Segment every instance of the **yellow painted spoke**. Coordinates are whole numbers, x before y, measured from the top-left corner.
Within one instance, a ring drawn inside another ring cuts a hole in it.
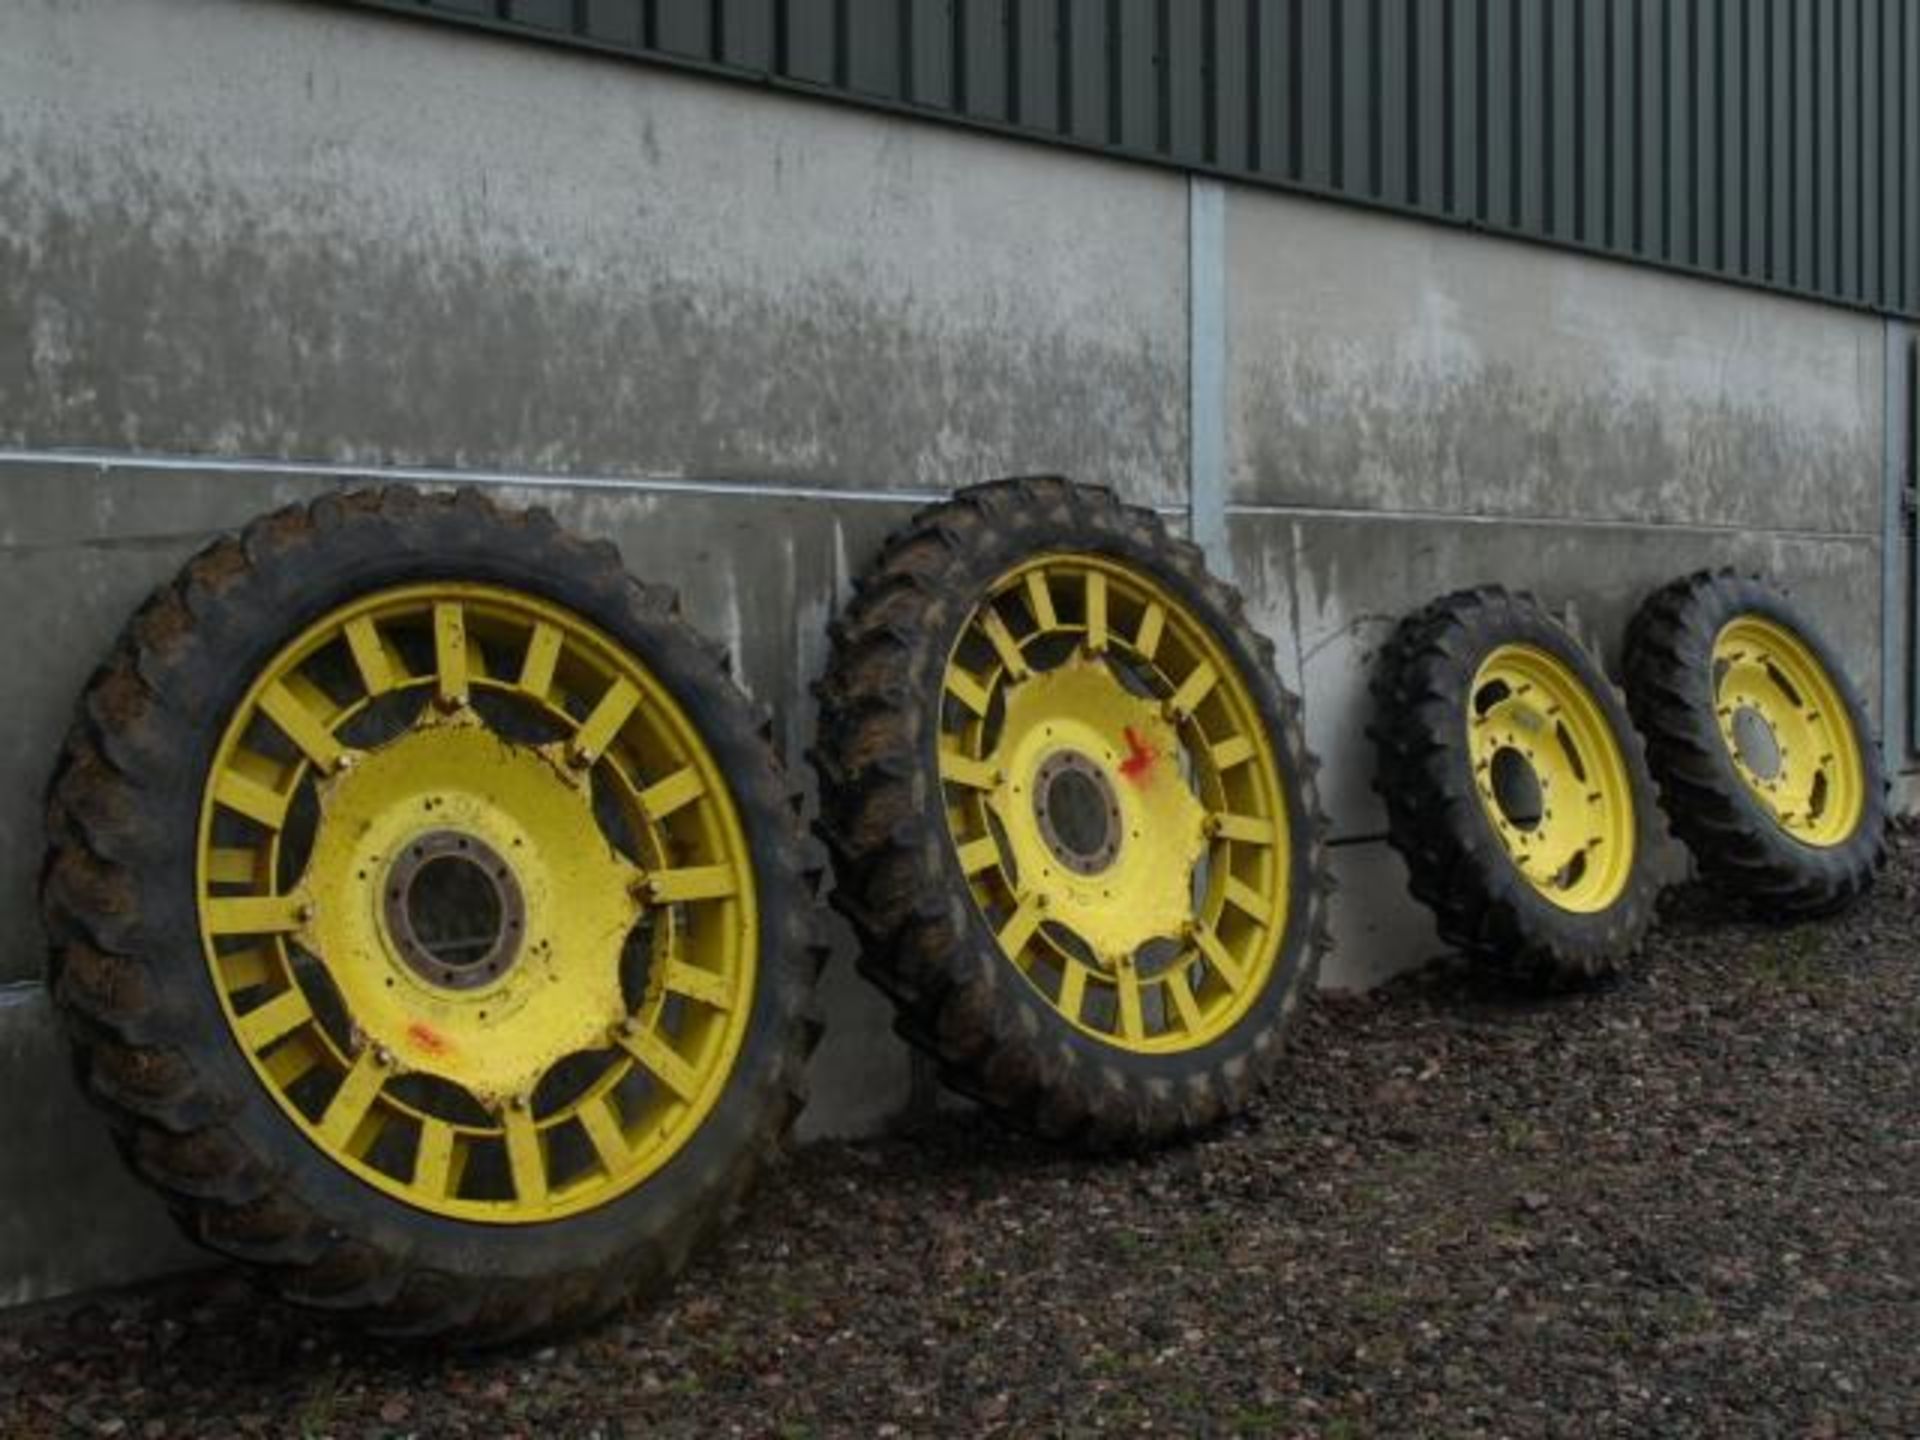
[[[1239,990],[1244,982],[1244,971],[1240,964],[1231,954],[1211,926],[1201,926],[1195,930],[1194,939],[1205,958],[1231,990]]]
[[[1145,1032],[1140,981],[1136,972],[1129,966],[1117,972],[1115,983],[1117,992],[1120,1033],[1124,1039],[1135,1043],[1144,1038]]]
[[[1198,1034],[1203,1027],[1203,1020],[1185,971],[1183,964],[1170,970],[1163,976],[1163,986],[1181,1020],[1183,1028],[1190,1034]]]
[[[638,706],[641,697],[633,685],[625,679],[619,679],[612,684],[577,730],[571,746],[571,755],[579,762],[590,763],[597,761]]]
[[[1265,922],[1269,916],[1270,906],[1267,899],[1235,877],[1228,876],[1223,891],[1225,900],[1253,919]]]
[[[256,1054],[310,1020],[312,1013],[304,992],[295,984],[264,1004],[239,1017],[235,1023],[239,1037],[248,1050]]]
[[[464,1147],[452,1126],[438,1120],[428,1119],[422,1122],[415,1154],[412,1182],[415,1187],[434,1197],[445,1198],[457,1189]]]
[[[1222,773],[1234,768],[1250,759],[1255,752],[1252,742],[1243,736],[1234,735],[1212,746],[1210,753],[1215,770]]]
[[[292,682],[275,682],[267,687],[260,697],[260,707],[279,730],[321,771],[331,771],[343,753],[343,748],[335,738],[315,703],[325,704],[325,697],[312,686],[301,683],[298,692]]]
[[[394,689],[402,678],[396,659],[382,638],[375,623],[370,617],[362,616],[348,622],[344,628],[350,652],[364,688],[369,697],[377,697]]]
[[[266,949],[249,948],[222,954],[217,961],[223,987],[229,994],[239,992],[268,982],[278,971]]]
[[[1155,601],[1148,604],[1142,616],[1134,643],[1135,649],[1143,659],[1150,661],[1155,657],[1164,630],[1165,620],[1165,609]]]
[[[515,1197],[522,1204],[538,1204],[547,1200],[548,1180],[544,1140],[530,1110],[524,1106],[510,1106],[502,1112],[505,1141]]]
[[[206,879],[208,883],[231,884],[253,884],[256,878],[261,858],[258,852],[251,849],[236,847],[215,847],[209,853],[206,865]]]
[[[255,935],[292,932],[300,927],[303,902],[300,896],[286,895],[234,896],[212,897],[205,901],[205,925],[209,933],[215,935]]]
[[[260,1062],[274,1084],[283,1090],[299,1081],[315,1068],[321,1058],[320,1047],[303,1034],[297,1034],[273,1048]]]
[[[696,767],[688,765],[643,790],[638,797],[641,810],[651,820],[660,821],[697,799],[705,792],[704,784]]]
[[[670,961],[665,968],[663,987],[666,991],[684,996],[716,1010],[725,1011],[732,1009],[733,999],[730,983],[727,978],[715,972],[679,961]]]
[[[625,1165],[632,1150],[623,1129],[612,1094],[603,1094],[588,1099],[580,1108],[577,1118],[592,1144],[603,1171],[609,1175],[617,1174]]]
[[[997,864],[1000,858],[999,846],[993,836],[989,834],[968,842],[959,847],[957,854],[963,875],[971,876]]]
[[[1212,816],[1215,826],[1215,833],[1221,838],[1240,843],[1262,846],[1272,846],[1276,837],[1276,829],[1272,821],[1263,818],[1226,813],[1220,813]]]
[[[469,677],[468,648],[463,607],[457,603],[443,602],[434,604],[433,615],[437,694],[441,701],[450,705],[464,703],[467,698]]]
[[[1203,661],[1196,666],[1169,701],[1171,708],[1183,715],[1192,715],[1218,683],[1218,674],[1210,662]]]
[[[345,1146],[355,1136],[381,1092],[386,1079],[386,1072],[378,1063],[371,1045],[364,1048],[329,1103],[318,1127],[321,1139],[332,1146]]]
[[[1096,653],[1104,651],[1108,644],[1108,588],[1105,574],[1097,570],[1087,571],[1085,600],[1088,648]]]
[[[1028,667],[1020,648],[997,611],[990,604],[982,610],[980,626],[991,643],[1010,679],[1018,680],[1028,674]]]
[[[229,769],[222,772],[215,786],[214,797],[218,804],[254,820],[266,828],[277,831],[283,827],[290,797],[236,770]]]
[[[550,693],[557,662],[562,649],[562,635],[555,626],[540,621],[533,629],[522,664],[518,684],[520,688],[538,698],[545,699]]]
[[[661,904],[692,902],[726,898],[736,893],[737,883],[733,868],[723,865],[716,865],[656,871],[648,879],[650,898]]]
[[[991,790],[997,783],[997,773],[990,763],[950,751],[942,751],[940,758],[940,771],[942,780],[978,790]]]
[[[1041,909],[1036,897],[1030,896],[1024,899],[998,932],[997,941],[1008,956],[1017,958],[1037,931],[1042,917]]]
[[[682,1102],[690,1101],[698,1089],[698,1076],[694,1068],[659,1036],[651,1031],[642,1030],[630,1036],[622,1036],[620,1043],[636,1060],[670,1092]]]
[[[1058,628],[1059,623],[1050,588],[1044,572],[1036,569],[1028,573],[1025,579],[1025,591],[1030,611],[1039,630],[1045,632]]]
[[[947,671],[945,689],[977,716],[985,717],[990,707],[990,693],[976,678],[956,665],[950,665]]]
[[[1068,959],[1064,964],[1057,1006],[1072,1021],[1081,1022],[1089,973],[1088,967]]]

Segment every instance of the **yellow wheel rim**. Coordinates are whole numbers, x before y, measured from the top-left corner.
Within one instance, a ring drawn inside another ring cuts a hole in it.
[[[1593,913],[1609,907],[1627,887],[1635,857],[1635,814],[1630,778],[1617,735],[1591,691],[1567,664],[1542,648],[1516,644],[1497,647],[1478,667],[1471,690],[1468,723],[1469,747],[1482,808],[1514,864],[1536,892],[1568,912]]]
[[[471,1220],[527,1224],[595,1208],[647,1179],[684,1145],[716,1103],[740,1050],[754,991],[759,919],[743,826],[715,758],[671,694],[625,649],[569,610],[499,586],[447,583],[382,590],[340,608],[306,629],[264,667],[224,728],[205,787],[196,861],[204,952],[234,1038],[273,1098],[321,1152],[371,1185],[424,1211]]]
[[[1865,764],[1845,701],[1827,670],[1801,638],[1776,622],[1743,615],[1724,625],[1713,648],[1714,706],[1721,734],[1738,776],[1761,805],[1791,837],[1812,847],[1832,847],[1852,836],[1865,809]]]
[[[1252,690],[1205,622],[1152,576],[1116,560],[1084,554],[1046,554],[1002,575],[963,627],[946,664],[939,755],[950,838],[975,902],[994,929],[1001,953],[1070,1024],[1105,1043],[1136,1053],[1175,1053],[1204,1045],[1232,1028],[1267,987],[1288,919],[1291,836],[1281,774]]]

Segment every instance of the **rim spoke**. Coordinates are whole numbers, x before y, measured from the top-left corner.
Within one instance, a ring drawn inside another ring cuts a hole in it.
[[[1063,961],[1063,968],[1057,1006],[1072,1022],[1081,1022],[1086,990],[1090,972],[1086,966],[1070,958]]]
[[[1165,625],[1165,609],[1157,602],[1150,602],[1144,611],[1134,642],[1134,648],[1142,659],[1151,662],[1156,655]]]
[[[1002,926],[997,935],[998,942],[1007,955],[1017,959],[1038,929],[1043,913],[1037,897],[1029,895],[1021,900],[1018,907]]]
[[[684,1103],[692,1099],[698,1090],[698,1076],[694,1068],[654,1032],[642,1029],[630,1035],[622,1034],[618,1041],[639,1064],[680,1101]]]
[[[688,765],[643,790],[637,797],[642,811],[651,821],[659,822],[705,794],[705,786],[696,767]]]
[[[366,1121],[385,1084],[386,1073],[378,1061],[374,1047],[365,1046],[330,1101],[318,1127],[319,1134],[323,1141],[337,1147],[356,1149],[351,1143]]]
[[[344,630],[350,652],[363,687],[369,698],[376,698],[396,688],[405,672],[396,655],[388,647],[371,616],[360,616],[346,623]]]
[[[1218,673],[1210,662],[1203,660],[1193,670],[1168,702],[1169,707],[1180,716],[1191,716],[1218,683]]]
[[[721,899],[733,896],[738,888],[733,868],[724,864],[655,871],[648,878],[648,897],[658,904],[685,903]]]
[[[1201,1032],[1204,1022],[1182,962],[1169,970],[1162,978],[1163,986],[1181,1020],[1181,1024],[1187,1032],[1196,1034]]]
[[[542,701],[549,696],[558,660],[562,650],[563,640],[558,628],[543,621],[536,624],[530,636],[517,683],[520,689]]]
[[[957,855],[963,874],[969,877],[997,865],[1000,859],[998,844],[992,834],[986,834],[958,847]]]
[[[1095,654],[1103,652],[1108,646],[1108,590],[1106,575],[1100,570],[1088,570],[1085,582],[1085,599],[1088,648]]]
[[[1028,572],[1024,586],[1029,608],[1038,630],[1044,633],[1058,628],[1059,623],[1051,592],[1050,586],[1043,568],[1038,568]]]
[[[468,645],[465,628],[463,606],[453,602],[436,602],[433,607],[433,624],[437,697],[448,708],[466,703],[469,687]]]
[[[948,667],[945,682],[946,691],[978,717],[984,718],[988,713],[991,701],[990,692],[976,677],[955,664]]]
[[[1278,832],[1272,821],[1259,817],[1220,812],[1210,817],[1219,838],[1239,843],[1266,847],[1274,844]]]
[[[237,847],[215,847],[209,853],[206,864],[206,879],[209,884],[253,884],[263,857],[253,849]]]
[[[944,750],[940,756],[940,772],[942,780],[976,790],[992,790],[998,782],[995,767],[986,761],[967,756],[956,751]]]
[[[628,680],[622,678],[614,681],[578,728],[571,744],[569,753],[575,764],[584,766],[597,762],[639,705],[640,694]]]
[[[548,1195],[547,1166],[544,1139],[531,1111],[522,1104],[507,1106],[502,1113],[504,1136],[515,1197],[522,1203],[543,1203]]]
[[[1129,961],[1117,969],[1114,981],[1117,994],[1120,1032],[1124,1039],[1136,1043],[1145,1038],[1145,1028],[1142,1002],[1141,981]]]
[[[624,1131],[613,1096],[609,1093],[588,1098],[579,1108],[577,1117],[592,1146],[603,1170],[610,1176],[619,1173],[630,1157],[631,1148]]]
[[[260,697],[260,707],[276,727],[322,772],[336,768],[344,752],[324,717],[328,704],[326,697],[307,681],[295,676],[269,685]]]
[[[1267,921],[1270,911],[1269,900],[1236,877],[1229,875],[1223,888],[1223,899],[1244,914],[1263,924]]]
[[[429,1118],[422,1121],[415,1152],[412,1185],[437,1198],[445,1198],[457,1190],[465,1158],[465,1147],[452,1127],[443,1121]]]
[[[205,900],[205,924],[211,935],[266,935],[292,932],[302,925],[303,897],[295,895],[240,896],[216,897]]]
[[[256,1054],[311,1020],[314,1016],[305,995],[298,985],[290,985],[288,989],[264,1004],[239,1017],[235,1024],[239,1037],[248,1050]]]
[[[267,829],[278,832],[284,825],[286,813],[292,797],[239,771],[230,768],[222,771],[215,787],[214,800],[222,806],[255,821]]]
[[[662,984],[665,990],[698,1002],[712,1009],[724,1012],[733,1008],[733,993],[729,981],[723,975],[680,961],[669,961],[665,969]]]
[[[1217,773],[1223,773],[1251,759],[1255,752],[1252,742],[1244,736],[1236,734],[1212,746],[1210,751],[1213,764]]]
[[[226,953],[220,956],[218,963],[223,988],[230,994],[243,991],[268,982],[277,973],[272,958],[265,949],[256,947]]]
[[[1244,983],[1244,972],[1238,961],[1230,954],[1214,929],[1206,924],[1196,927],[1193,938],[1204,957],[1230,990],[1239,991]]]
[[[981,628],[992,645],[1010,679],[1018,681],[1028,674],[1028,667],[1022,652],[995,608],[990,603],[982,609]]]

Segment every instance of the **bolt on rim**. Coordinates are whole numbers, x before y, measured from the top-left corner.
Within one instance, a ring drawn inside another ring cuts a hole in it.
[[[641,1184],[685,1144],[715,1106],[739,1055],[754,995],[758,916],[746,834],[716,759],[687,715],[646,666],[578,615],[533,596],[493,584],[446,583],[400,587],[362,597],[311,624],[263,667],[221,735],[204,788],[198,842],[198,905],[205,956],[234,1038],[268,1092],[315,1146],[359,1178],[423,1211],[470,1220],[526,1224],[592,1209]]]
[[[1289,819],[1280,769],[1249,685],[1198,612],[1152,575],[1107,556],[1050,552],[997,578],[961,628],[946,662],[938,748],[949,838],[973,900],[993,928],[1002,956],[1076,1029],[1126,1051],[1169,1054],[1205,1046],[1237,1024],[1271,979],[1291,905]]]

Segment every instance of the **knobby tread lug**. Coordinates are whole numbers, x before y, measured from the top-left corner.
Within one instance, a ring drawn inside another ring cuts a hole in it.
[[[889,536],[830,629],[831,659],[815,690],[821,717],[810,758],[821,786],[819,833],[835,871],[832,905],[851,922],[861,946],[858,969],[895,1003],[897,1031],[933,1057],[943,1084],[986,1105],[1012,1124],[1058,1141],[1099,1149],[1157,1144],[1203,1128],[1246,1106],[1278,1062],[1278,1033],[1299,993],[1314,986],[1328,947],[1326,833],[1297,701],[1271,680],[1271,645],[1250,629],[1239,594],[1207,572],[1200,549],[1172,536],[1154,511],[1125,504],[1110,490],[1051,476],[1018,476],[973,486],[921,511]],[[925,747],[927,695],[939,693],[946,632],[973,611],[984,583],[1041,548],[1105,550],[1179,580],[1211,622],[1258,670],[1286,783],[1299,787],[1300,848],[1308,878],[1295,889],[1290,956],[1299,962],[1272,1020],[1243,1026],[1197,1054],[1181,1085],[1127,1065],[1128,1056],[1079,1036],[1029,994],[1000,956],[971,900],[950,874],[949,844]]]
[[[607,1264],[511,1276],[452,1272],[426,1259],[424,1247],[382,1225],[379,1239],[344,1237],[329,1215],[291,1185],[289,1167],[244,1139],[234,1117],[259,1097],[225,1089],[218,1067],[194,1063],[196,1048],[227,1043],[204,1007],[168,987],[162,952],[200,939],[159,933],[143,913],[138,867],[157,845],[189,843],[163,834],[150,809],[204,717],[171,700],[174,678],[245,624],[278,572],[329,565],[340,551],[507,555],[520,569],[565,576],[595,623],[627,623],[689,677],[720,652],[680,622],[674,592],[630,577],[610,543],[579,540],[543,511],[511,511],[473,488],[448,492],[399,487],[334,491],[256,518],[237,535],[214,539],[140,606],[87,684],[49,782],[39,909],[50,942],[49,981],[85,1091],[101,1109],[129,1166],[159,1189],[186,1234],[207,1247],[255,1266],[283,1295],[347,1310],[374,1332],[467,1345],[501,1343],[588,1323],[644,1289],[658,1288],[737,1211],[751,1184],[778,1152],[805,1094],[804,1063],[820,1032],[814,982],[826,951],[802,832],[776,757],[755,730],[749,703],[727,682],[716,705],[737,714],[734,733],[703,738],[730,751],[740,807],[759,841],[751,856],[763,886],[763,979],[777,994],[765,1021],[770,1064],[730,1080],[743,1099],[725,1111],[740,1140],[701,1176],[709,1199],[636,1227]],[[308,1144],[287,1126],[289,1144]]]
[[[1703,879],[1757,913],[1784,921],[1811,919],[1840,912],[1871,888],[1884,860],[1889,784],[1861,695],[1830,646],[1781,589],[1758,576],[1719,567],[1682,576],[1648,596],[1629,624],[1625,672],[1628,701],[1647,740],[1650,764],[1673,832],[1685,843]],[[1743,614],[1755,614],[1781,625],[1804,641],[1838,689],[1865,766],[1863,814],[1853,832],[1836,846],[1815,849],[1794,839],[1752,798],[1731,762],[1713,708],[1711,671],[1714,643],[1725,624]]]

